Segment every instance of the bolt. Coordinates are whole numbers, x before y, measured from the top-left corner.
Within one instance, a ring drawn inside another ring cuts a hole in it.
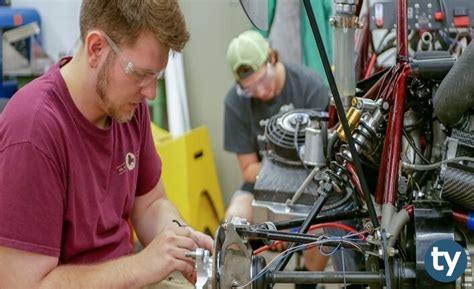
[[[190,251],[185,253],[185,257],[192,258],[192,259],[196,259],[197,256],[197,252],[193,251]]]

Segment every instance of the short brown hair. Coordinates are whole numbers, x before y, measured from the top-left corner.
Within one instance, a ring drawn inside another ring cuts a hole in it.
[[[185,21],[177,0],[83,0],[80,15],[80,25],[81,39],[83,43],[88,32],[94,29],[99,29],[105,32],[119,45],[124,44],[128,46],[132,46],[142,32],[151,32],[161,44],[174,51],[180,52],[189,39],[189,33],[187,30]]]

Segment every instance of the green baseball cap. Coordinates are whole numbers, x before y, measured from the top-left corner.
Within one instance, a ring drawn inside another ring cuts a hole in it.
[[[270,50],[270,46],[267,40],[259,33],[253,30],[249,30],[242,33],[230,42],[227,52],[227,60],[230,66],[232,72],[237,80],[239,80],[248,76],[262,66],[267,60]],[[244,75],[239,75],[237,72],[239,68],[244,65],[248,66],[252,69]]]

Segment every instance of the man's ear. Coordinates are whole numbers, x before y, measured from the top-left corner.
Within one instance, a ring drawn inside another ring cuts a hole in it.
[[[279,56],[277,51],[273,49],[271,49],[268,57],[268,61],[272,64],[274,65],[275,64],[279,61]]]
[[[84,47],[86,54],[87,59],[89,64],[91,68],[95,68],[99,66],[101,59],[106,51],[107,44],[105,39],[99,31],[93,30],[88,33],[85,38],[85,42]]]

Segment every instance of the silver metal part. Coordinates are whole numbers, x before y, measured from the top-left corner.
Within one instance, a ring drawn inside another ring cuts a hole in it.
[[[304,205],[297,205],[289,206],[283,203],[274,202],[268,201],[254,201],[252,205],[253,211],[253,217],[255,222],[258,223],[264,222],[268,220],[275,221],[273,222],[287,220],[295,218],[301,218],[307,216],[310,211],[311,207]]]
[[[190,252],[190,254],[186,256],[191,257],[195,260],[195,265],[197,277],[195,285],[195,289],[202,289],[206,288],[208,289],[212,288],[212,277],[213,279],[212,270],[212,264],[213,260],[210,256],[210,252],[206,250],[201,248],[197,248],[194,252]]]
[[[324,148],[323,143],[324,143],[322,130],[308,127],[305,130],[305,138],[304,155],[303,159],[306,164],[317,166],[324,166],[326,162]]]
[[[298,112],[291,114],[287,114],[282,117],[278,119],[278,125],[285,130],[291,132],[295,132],[298,121],[300,127],[304,127],[308,125],[310,123],[310,119],[308,114],[306,113]]]
[[[252,257],[251,249],[245,240],[240,238],[236,231],[233,223],[227,223],[225,226],[225,238],[220,252],[218,268],[217,267],[219,278],[218,283],[220,284],[218,288],[232,288],[237,284],[240,286],[250,281],[251,267],[251,255]],[[220,270],[225,267],[225,273]],[[239,225],[244,226],[241,221]]]
[[[373,113],[368,112],[370,111],[365,111],[361,118],[360,122],[358,126],[353,133],[353,137],[355,142],[355,146],[357,151],[363,153],[367,158],[376,163],[377,161],[377,157],[374,153],[377,149],[380,144],[380,138],[378,135],[379,127],[385,120],[386,108],[385,110],[386,104],[381,100],[377,102],[378,108],[375,109]],[[368,102],[365,106],[373,109],[373,105],[368,106]]]

